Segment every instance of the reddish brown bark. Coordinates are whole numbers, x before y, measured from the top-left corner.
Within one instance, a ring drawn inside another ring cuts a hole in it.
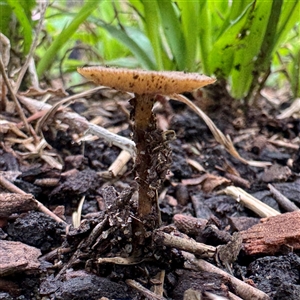
[[[251,255],[264,253],[267,254],[272,254],[284,251],[288,249],[293,250],[300,249],[300,211],[294,211],[296,212],[285,213],[277,216],[266,218],[261,220],[261,223],[253,226],[247,230],[241,232],[242,237],[243,239],[244,249],[246,253]]]

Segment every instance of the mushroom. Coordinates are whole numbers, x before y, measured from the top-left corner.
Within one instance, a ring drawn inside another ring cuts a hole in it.
[[[134,122],[133,130],[134,134],[133,138],[136,144],[136,154],[135,169],[137,176],[136,178],[139,185],[138,208],[138,217],[148,229],[152,230],[160,225],[160,213],[157,201],[157,192],[167,172],[171,162],[171,151],[168,145],[168,141],[176,136],[172,131],[162,132],[157,129],[155,117],[152,112],[153,105],[157,95],[168,95],[177,94],[194,90],[212,83],[216,80],[197,73],[189,73],[173,71],[165,71],[159,72],[155,71],[137,70],[121,68],[114,68],[99,66],[95,67],[88,67],[78,68],[78,72],[88,79],[93,81],[97,84],[107,86],[120,91],[134,93],[134,98],[129,101],[133,105],[132,118]]]

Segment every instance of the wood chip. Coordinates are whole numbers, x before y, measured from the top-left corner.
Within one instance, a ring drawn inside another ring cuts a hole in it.
[[[36,209],[37,205],[32,195],[27,194],[5,193],[1,193],[0,196],[0,217],[9,217],[11,214],[16,213],[24,212]]]
[[[16,242],[3,240],[0,240],[0,276],[5,276],[24,271],[29,271],[37,270],[40,265],[38,258],[41,254],[40,250],[36,248],[27,245],[20,242]]]
[[[294,212],[286,213],[276,216],[262,219],[260,224],[255,225],[247,230],[241,232],[242,238],[243,238],[244,248],[247,254],[251,255],[264,253],[267,254],[272,254],[280,252],[289,248],[292,250],[300,249],[300,211],[296,211]]]

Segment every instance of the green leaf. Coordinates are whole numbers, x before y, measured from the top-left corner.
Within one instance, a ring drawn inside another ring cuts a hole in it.
[[[274,44],[274,48],[278,47],[280,43],[284,42],[284,41],[288,35],[288,34],[295,25],[296,24],[300,22],[300,1],[296,0],[285,0],[281,11],[278,27],[277,32],[277,40],[275,46]]]
[[[159,24],[160,26],[159,9],[157,4],[155,1],[151,2],[147,1],[142,1],[144,8],[144,18],[145,30],[150,41],[152,45],[156,61],[156,69],[161,70],[165,69],[164,68],[163,57],[162,52],[163,54],[163,49],[161,43],[161,38],[159,34]]]
[[[270,16],[268,22],[259,54],[255,62],[254,67],[257,74],[259,75],[260,72],[266,72],[269,67],[271,63],[271,55],[273,51],[276,41],[278,35],[277,30],[277,24],[278,24],[281,12],[281,9],[283,2],[282,0],[275,0],[272,4]],[[255,80],[255,75],[254,78]]]
[[[199,35],[194,33],[199,31],[199,18],[198,14],[200,5],[200,3],[196,1],[178,1],[178,6],[181,11],[181,24],[185,42],[186,45],[185,70],[192,71],[196,71],[197,67],[196,63],[197,53],[199,49]]]
[[[69,41],[70,37],[75,33],[80,24],[82,24],[91,13],[96,9],[99,4],[100,0],[87,0],[84,5],[78,13],[74,17],[69,25],[63,29],[59,35],[53,42],[39,62],[37,68],[37,73],[39,77],[50,67],[53,62],[55,58],[56,54],[65,43]],[[9,0],[12,1],[14,0]]]
[[[171,0],[155,0],[159,8],[161,20],[161,24],[169,46],[172,53],[174,57],[174,61],[176,65],[179,70],[186,70],[186,42],[183,34],[179,17],[177,13]]]
[[[202,1],[201,0],[201,4],[198,18],[201,20],[201,25],[199,25],[199,40],[201,59],[203,72],[208,75],[212,74],[212,70],[211,65],[209,60],[210,54],[212,47],[212,24],[211,17],[209,9],[209,2],[206,0]]]
[[[251,5],[248,5],[239,14],[236,12],[232,14],[232,17],[238,15],[237,19],[232,20],[226,23],[230,25],[225,29],[227,30],[221,29],[223,32],[223,34],[219,36],[218,40],[213,44],[211,52],[209,54],[209,59],[208,64],[211,70],[211,72],[221,78],[227,78],[232,70],[234,60],[234,56],[239,46],[240,41],[239,36],[249,16],[251,9]]]
[[[1,17],[0,20],[0,33],[1,31],[4,35],[8,36],[9,32],[9,25],[11,21],[12,10],[10,6],[5,2],[7,1],[1,1],[0,4]]]
[[[141,64],[143,68],[150,69],[155,69],[155,65],[153,61],[153,56],[149,46],[149,40],[147,44],[147,42],[144,35],[136,29],[132,28],[124,28],[127,30],[125,31],[114,26],[107,24],[100,24],[100,26],[107,30],[113,37],[124,44],[133,54],[137,58]],[[134,40],[138,40],[141,46]],[[144,44],[145,48],[142,48]]]
[[[255,63],[262,45],[271,12],[272,2],[267,2],[263,0],[259,0],[254,3],[248,16],[247,21],[241,31],[240,31],[238,44],[235,52],[233,66],[231,74],[232,84],[232,93],[234,97],[239,99],[245,97],[251,85]]]
[[[29,51],[32,43],[32,31],[31,20],[27,18],[26,12],[24,8],[21,3],[21,2],[13,0],[6,0],[12,10],[16,16],[23,30],[24,43],[23,48],[24,46],[24,52],[26,55]]]
[[[299,98],[300,96],[300,43],[298,43],[293,50],[293,60],[291,64],[291,83],[293,94],[295,98]]]

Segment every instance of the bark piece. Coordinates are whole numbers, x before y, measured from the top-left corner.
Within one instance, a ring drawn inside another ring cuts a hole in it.
[[[260,219],[259,218],[247,217],[242,216],[242,217],[228,217],[229,223],[232,227],[233,230],[239,231],[243,231],[248,229],[254,225],[258,224],[260,221]]]
[[[299,221],[300,215],[300,211],[294,211],[296,212],[291,212],[272,217],[266,218],[261,220],[261,223],[257,224],[245,231],[242,231],[241,233],[243,240],[244,245],[244,249],[248,255],[265,253],[268,254],[273,254],[282,251],[287,248],[296,249],[300,249],[300,225]]]
[[[197,235],[201,234],[206,224],[207,224],[207,219],[197,218],[191,216],[180,214],[175,214],[173,218],[174,223],[178,230],[186,234],[191,235]]]
[[[0,276],[5,276],[10,275],[17,272],[38,270],[40,264],[38,258],[41,254],[40,250],[38,249],[19,242],[8,241],[0,240]]]
[[[0,195],[0,217],[9,217],[9,216],[14,213],[18,213],[33,210],[37,208],[37,204],[34,200],[34,198],[32,195],[28,194],[22,195],[24,194],[8,193],[3,193],[1,194]]]
[[[269,168],[265,170],[262,176],[261,180],[268,183],[269,182],[287,181],[291,176],[293,174],[288,166],[281,166],[277,164],[274,164]]]

